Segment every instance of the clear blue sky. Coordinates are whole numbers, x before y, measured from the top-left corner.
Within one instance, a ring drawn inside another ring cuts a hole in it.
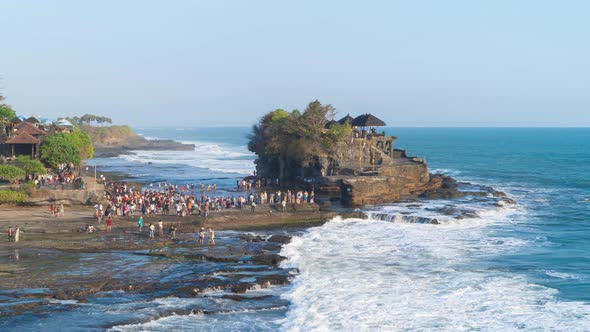
[[[264,113],[275,108],[301,109],[313,99],[334,105],[341,115],[373,112],[393,127],[410,126],[590,126],[590,1],[491,0],[487,1],[420,1],[220,1],[16,1],[0,0],[0,84],[8,102],[20,113],[52,117],[90,113],[110,116],[118,122],[139,125],[242,126],[251,125]]]

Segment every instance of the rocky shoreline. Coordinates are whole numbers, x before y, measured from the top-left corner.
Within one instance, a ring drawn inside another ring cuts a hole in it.
[[[0,308],[0,317],[18,316],[24,313],[44,313],[57,301],[65,301],[70,304],[52,310],[73,310],[80,305],[104,300],[114,292],[123,292],[128,296],[140,296],[154,299],[171,296],[183,298],[209,297],[212,292],[221,292],[224,300],[235,302],[272,302],[274,307],[281,300],[276,298],[244,296],[244,293],[277,285],[287,285],[297,271],[279,268],[279,264],[284,258],[279,253],[283,245],[290,241],[291,235],[311,226],[320,225],[335,216],[330,213],[320,213],[318,205],[308,205],[289,212],[249,211],[230,210],[212,214],[210,218],[165,216],[146,219],[146,224],[162,219],[166,227],[171,224],[178,225],[177,239],[173,240],[166,234],[150,240],[146,232],[138,233],[136,227],[137,217],[115,218],[113,233],[105,233],[105,224],[99,224],[97,232],[89,234],[83,231],[84,225],[93,221],[89,207],[71,207],[66,211],[68,218],[51,219],[44,207],[35,207],[6,209],[0,213],[0,227],[5,228],[15,223],[24,231],[18,243],[0,242],[0,290],[0,294],[6,305]],[[198,245],[195,234],[201,226],[216,228],[217,234],[217,245]],[[185,308],[186,313],[212,313],[220,311],[205,307]],[[170,278],[175,272],[170,270],[183,269],[192,271],[183,277]],[[128,269],[128,263],[135,266],[133,270]],[[178,314],[184,311],[174,310]]]
[[[130,154],[134,150],[174,151],[192,151],[196,148],[194,144],[187,144],[168,139],[147,139],[141,136],[138,135],[131,137],[123,142],[117,142],[109,145],[101,144],[94,144],[95,152],[94,158],[101,158],[116,157],[122,154]]]

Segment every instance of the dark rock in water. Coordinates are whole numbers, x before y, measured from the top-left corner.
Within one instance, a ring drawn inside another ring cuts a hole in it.
[[[507,198],[503,198],[499,200],[494,204],[499,207],[503,207],[507,205],[515,205],[518,203],[513,199]]]
[[[479,218],[479,215],[474,211],[463,211],[462,214],[464,217],[469,218]]]
[[[234,285],[231,289],[233,293],[237,293],[241,294],[245,293],[249,290],[253,288],[255,285],[251,283],[241,283],[237,285]]]
[[[447,205],[440,209],[438,211],[447,215],[456,215],[460,213],[460,210],[455,207]]]
[[[275,265],[277,265],[281,262],[286,259],[286,257],[276,254],[262,254],[260,255],[252,256],[251,261],[254,264]]]
[[[242,240],[248,242],[265,242],[266,240],[266,238],[260,235],[246,233],[244,234],[240,234],[239,237]]]
[[[262,249],[266,251],[280,251],[281,247],[281,244],[277,243],[268,243],[263,246]]]
[[[440,222],[435,218],[431,220],[431,224],[440,224]]]
[[[273,235],[266,241],[276,243],[285,244],[289,243],[291,241],[291,237],[290,236],[282,235]]]
[[[238,302],[254,300],[262,300],[267,299],[273,297],[270,295],[256,296],[246,297],[248,296],[234,295],[224,295],[220,298],[226,299],[230,299]]]
[[[275,275],[268,275],[257,277],[256,281],[256,285],[257,284],[263,287],[274,285],[272,286],[279,285],[288,285],[291,281],[292,276],[284,275],[277,274]]]
[[[464,197],[466,194],[458,190],[458,184],[456,180],[448,176],[436,174],[431,177],[440,181],[440,186],[433,188],[435,189],[428,190],[424,192],[419,196],[422,198],[432,199],[451,198],[457,198]]]

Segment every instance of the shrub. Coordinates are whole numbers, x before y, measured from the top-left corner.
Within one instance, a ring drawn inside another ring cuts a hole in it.
[[[27,199],[27,195],[23,192],[16,191],[10,190],[0,190],[0,204],[15,204],[24,203]]]
[[[58,165],[72,162],[76,165],[80,165],[81,161],[79,149],[72,134],[60,133],[48,135],[42,144],[40,149],[41,155],[41,159],[48,165],[53,168],[57,167]]]
[[[20,156],[18,157],[17,158],[18,162],[22,164],[22,169],[28,174],[42,175],[47,173],[47,170],[44,165],[40,161],[31,159],[29,156]]]
[[[22,169],[18,167],[11,165],[0,165],[0,178],[2,178],[10,180],[14,180],[20,178],[24,178],[26,174],[26,172]]]

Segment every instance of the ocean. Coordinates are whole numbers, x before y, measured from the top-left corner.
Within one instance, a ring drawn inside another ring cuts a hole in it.
[[[518,204],[501,206],[484,197],[449,200],[428,200],[366,207],[362,209],[372,217],[368,220],[338,218],[322,226],[300,232],[280,253],[289,259],[281,264],[286,267],[300,270],[291,285],[268,290],[289,304],[284,308],[236,308],[220,315],[170,315],[135,324],[124,324],[111,327],[115,331],[208,330],[269,331],[590,331],[590,129],[540,129],[388,128],[387,133],[398,136],[396,147],[406,149],[408,154],[426,158],[431,172],[448,174],[459,181],[491,186],[508,194]],[[252,173],[254,157],[246,148],[248,128],[137,128],[138,133],[151,138],[168,138],[196,144],[196,151],[139,151],[131,155],[90,161],[106,171],[126,172],[147,183],[169,182],[182,183],[215,182],[222,188],[232,190],[236,180]],[[467,211],[466,217],[460,218],[445,212],[451,210]],[[167,302],[196,301],[161,298],[159,305],[166,307]],[[442,222],[438,225],[419,221],[434,218]],[[158,306],[150,306],[150,310],[158,311]]]

